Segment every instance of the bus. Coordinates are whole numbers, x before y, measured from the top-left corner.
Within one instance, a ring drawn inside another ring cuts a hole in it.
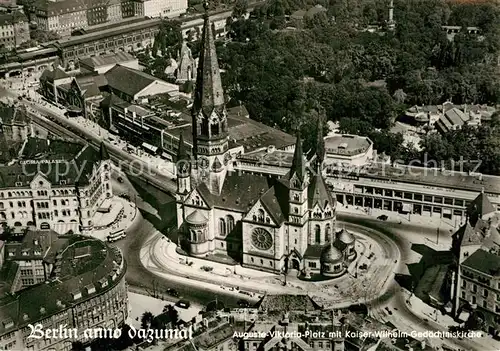
[[[126,237],[126,234],[124,230],[122,228],[121,230],[115,231],[109,234],[107,237],[108,242],[114,242]]]

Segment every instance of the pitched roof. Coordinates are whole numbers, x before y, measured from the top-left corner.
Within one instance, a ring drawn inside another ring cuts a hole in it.
[[[210,117],[214,110],[220,114],[225,108],[224,95],[216,51],[214,38],[211,24],[207,12],[204,17],[204,23],[203,27],[201,48],[199,57],[197,77],[195,87],[193,107],[193,112],[196,114],[201,110],[206,117]]]
[[[26,109],[23,104],[22,106],[16,105],[8,105],[0,102],[0,123],[4,125],[4,124],[13,125],[20,125],[18,124],[24,125],[29,122],[29,118]]]
[[[288,215],[288,195],[280,184],[276,184],[263,194],[260,200],[263,206],[276,224],[281,225],[286,219]]]
[[[247,212],[255,203],[258,200],[268,191],[273,184],[271,179],[260,175],[244,174],[239,174],[233,173],[226,176],[220,195],[216,197],[212,196],[213,205],[218,208],[232,209],[233,210],[243,212]]]
[[[100,147],[100,151],[99,149],[100,155],[100,159],[103,160],[109,160],[110,158],[110,157],[104,142],[101,142]]]
[[[306,174],[306,162],[302,147],[302,142],[300,132],[297,135],[295,148],[294,155],[290,172],[290,178],[295,175],[302,181],[303,181]]]
[[[70,76],[64,72],[60,67],[56,67],[54,70],[46,69],[42,74],[39,80],[43,80],[54,81],[60,79],[68,78]]]
[[[332,207],[332,211],[336,203],[332,196],[331,192],[329,191],[324,178],[321,174],[315,174],[312,178],[308,188],[308,194],[309,208],[313,208],[317,203],[323,211],[325,208],[328,203]]]
[[[126,95],[133,96],[135,95],[150,85],[158,79],[146,73],[127,67],[118,64],[104,74],[107,80],[108,86],[118,91],[125,93]]]
[[[491,213],[495,212],[495,209],[491,203],[487,196],[484,192],[481,192],[471,203],[468,208],[467,211],[469,215],[470,216],[474,215],[480,218]]]
[[[116,53],[112,53],[112,54],[96,56],[80,60],[80,63],[84,65],[89,67],[94,70],[100,67],[109,65],[118,64],[122,63],[137,60],[134,56],[126,52],[120,51]]]
[[[184,160],[189,160],[189,155],[188,155],[184,141],[183,133],[181,133],[179,139],[179,141],[177,153],[177,161]]]
[[[497,254],[488,252],[481,249],[475,252],[465,260],[462,264],[463,266],[471,268],[488,275],[493,276],[500,276],[500,256]]]

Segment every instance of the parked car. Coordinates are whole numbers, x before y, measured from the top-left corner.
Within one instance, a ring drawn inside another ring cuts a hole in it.
[[[186,300],[181,300],[177,302],[176,306],[180,307],[181,308],[188,309],[190,306],[190,302]]]
[[[377,217],[377,219],[382,221],[386,221],[388,220],[388,216],[386,215],[381,215]]]
[[[179,292],[176,290],[172,288],[168,288],[165,292],[171,296],[175,297],[179,297]]]

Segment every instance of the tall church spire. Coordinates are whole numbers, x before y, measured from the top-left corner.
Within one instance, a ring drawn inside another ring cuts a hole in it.
[[[193,139],[193,153],[197,161],[196,166],[196,181],[205,183],[212,194],[220,194],[227,170],[226,164],[230,158],[227,119],[227,113],[225,105],[224,95],[216,51],[214,36],[208,13],[208,2],[204,2],[205,11],[200,54],[199,58],[192,111]]]
[[[290,177],[296,175],[298,179],[302,182],[304,180],[306,173],[306,161],[303,152],[301,136],[300,131],[297,134],[297,138],[294,155],[293,159],[290,173]]]
[[[193,109],[200,111],[201,109],[205,116],[210,116],[215,108],[218,112],[224,108],[224,97],[220,73],[216,51],[214,37],[212,28],[208,14],[208,3],[205,1],[204,5],[205,9],[201,48],[198,67]]]

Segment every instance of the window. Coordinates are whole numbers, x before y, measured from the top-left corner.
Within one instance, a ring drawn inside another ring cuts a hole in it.
[[[263,265],[264,263],[263,259],[260,259],[260,264]]]
[[[309,262],[308,265],[309,268],[316,268],[316,262]]]
[[[483,291],[483,295],[484,297],[488,297],[488,293],[489,293],[487,289],[484,289]]]
[[[319,225],[316,225],[315,228],[315,239],[316,243],[320,243],[321,239],[321,229]]]
[[[221,236],[225,236],[226,234],[226,223],[224,219],[223,218],[219,218],[219,233]]]
[[[466,299],[466,292],[464,291],[462,291],[461,294],[462,299]]]
[[[260,222],[264,222],[265,218],[263,217],[265,217],[265,213],[263,209],[259,209],[258,211],[257,218],[258,216],[258,221]]]
[[[251,257],[251,262],[254,263],[254,259],[255,258]]]
[[[462,288],[466,288],[467,286],[467,284],[465,280],[462,280]]]
[[[226,216],[227,234],[231,233],[234,228],[235,222],[234,217],[230,215]]]
[[[331,227],[329,223],[326,225],[325,234],[325,238],[326,242],[330,242],[332,240],[331,237]]]
[[[473,284],[472,289],[472,290],[475,294],[477,291],[477,285]]]

